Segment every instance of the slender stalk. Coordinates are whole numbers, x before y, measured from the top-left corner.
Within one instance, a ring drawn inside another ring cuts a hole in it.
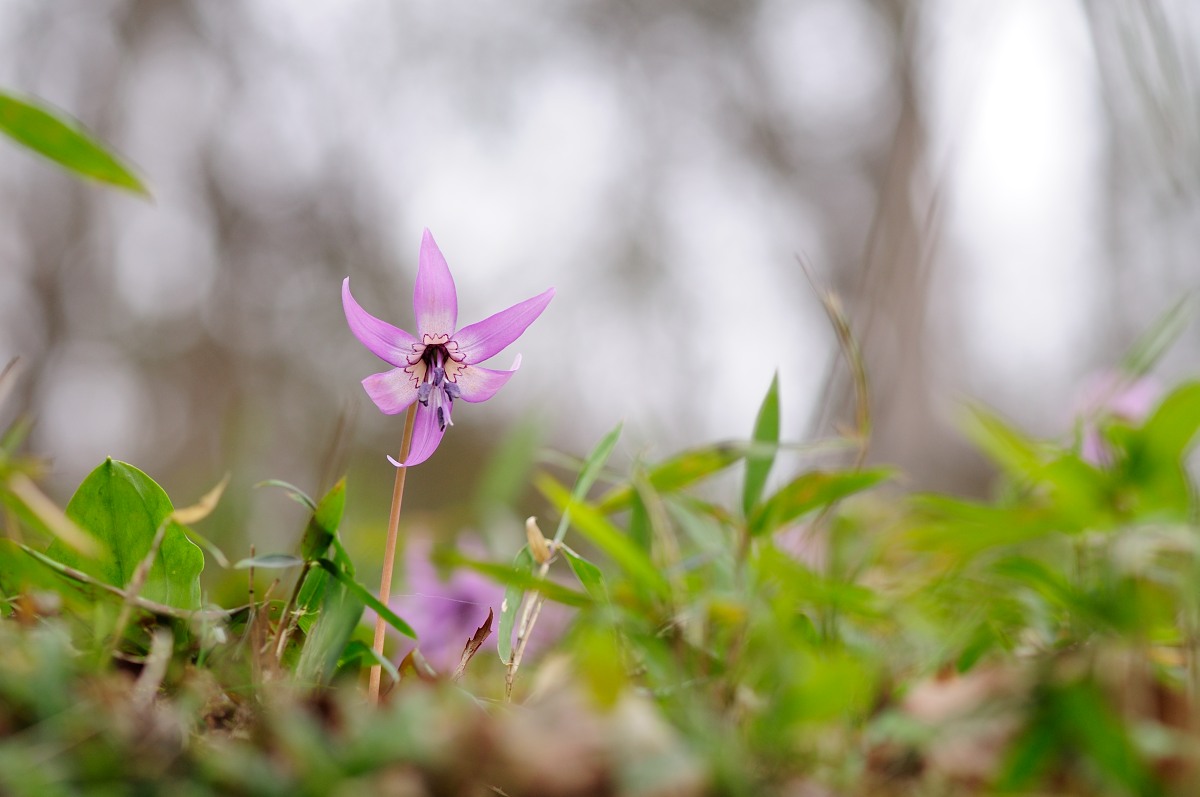
[[[407,467],[399,466],[396,471],[385,549],[379,596],[379,600],[385,605],[389,602],[398,534],[399,519],[401,510]],[[401,463],[407,459],[411,443],[417,405],[415,401],[410,407],[406,417],[399,459]],[[382,668],[379,664],[370,668],[368,694],[370,703],[379,704]],[[379,656],[383,655],[386,623],[382,616],[378,616],[374,634],[373,649]]]

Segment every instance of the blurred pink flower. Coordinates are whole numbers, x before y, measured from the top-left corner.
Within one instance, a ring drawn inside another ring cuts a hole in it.
[[[466,568],[454,568],[443,577],[432,561],[433,544],[426,536],[408,539],[405,550],[405,587],[403,593],[392,597],[388,605],[412,626],[418,636],[418,647],[426,660],[441,674],[452,672],[457,665],[466,643],[486,620],[490,608],[494,614],[492,633],[483,644],[479,652],[496,650],[501,604],[504,598],[504,587],[482,575]],[[532,653],[561,636],[570,617],[567,607],[547,601],[529,644],[528,652]],[[488,559],[487,551],[477,539],[470,538],[460,541],[459,547],[463,554],[475,559]]]
[[[1094,465],[1103,466],[1112,463],[1112,453],[1100,430],[1105,419],[1116,419],[1132,423],[1142,421],[1155,406],[1162,394],[1162,386],[1156,379],[1147,376],[1132,378],[1114,370],[1107,370],[1092,375],[1086,383],[1076,404],[1076,416],[1081,422],[1081,458]]]

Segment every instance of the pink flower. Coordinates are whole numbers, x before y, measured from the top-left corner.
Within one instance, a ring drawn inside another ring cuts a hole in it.
[[[414,304],[417,332],[416,337],[367,313],[350,294],[348,277],[342,285],[343,308],[351,331],[371,352],[393,366],[391,370],[367,377],[362,383],[371,399],[385,414],[398,414],[418,402],[410,451],[403,465],[410,466],[426,461],[438,447],[447,427],[452,425],[452,406],[457,398],[472,404],[490,399],[509,379],[521,364],[519,355],[510,370],[494,370],[478,366],[514,342],[544,310],[554,295],[553,288],[469,326],[458,329],[456,287],[446,262],[428,229],[424,232],[414,293]]]

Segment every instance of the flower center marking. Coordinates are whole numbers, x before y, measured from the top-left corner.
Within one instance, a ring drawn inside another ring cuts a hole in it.
[[[422,344],[414,346],[409,367],[405,369],[412,377],[417,387],[418,402],[434,410],[440,431],[444,432],[446,427],[453,424],[450,412],[453,400],[460,397],[461,391],[456,382],[457,376],[464,366],[453,356],[457,353],[457,344],[449,340],[449,335],[425,335]]]

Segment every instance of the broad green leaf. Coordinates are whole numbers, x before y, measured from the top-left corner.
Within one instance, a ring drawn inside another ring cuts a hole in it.
[[[573,572],[590,597],[598,603],[606,603],[608,599],[608,594],[602,573],[596,565],[572,551],[564,548],[562,552]]]
[[[743,458],[747,452],[747,445],[736,443],[719,443],[687,451],[669,459],[649,470],[645,480],[655,489],[663,494],[679,490],[726,468]],[[608,514],[630,508],[636,488],[631,484],[624,484],[614,489],[600,499],[597,508],[601,513]]]
[[[873,470],[839,472],[811,471],[794,479],[769,498],[752,517],[749,528],[751,535],[769,534],[813,511],[824,508],[848,496],[870,488],[892,476],[889,469],[871,469]]]
[[[544,474],[534,480],[539,490],[562,511],[571,513],[573,524],[582,535],[608,556],[642,589],[661,596],[669,594],[669,585],[664,577],[644,551],[612,524],[593,506],[573,499],[563,486],[551,477]]]
[[[761,497],[768,477],[775,460],[780,432],[780,419],[778,373],[776,373],[758,411],[751,440],[758,446],[747,454],[746,460],[743,493],[743,508],[744,516],[749,518]]]
[[[401,633],[414,639],[418,638],[415,631],[402,619],[386,606],[364,586],[357,582],[334,563],[326,559],[319,559],[315,562],[334,579],[346,587],[350,594],[384,618],[387,623]]]
[[[606,434],[588,455],[572,490],[572,499],[578,501],[583,500],[592,486],[598,478],[604,466],[615,447],[624,425],[620,423]],[[554,542],[562,542],[569,523],[569,514],[563,511],[554,538]]]
[[[204,554],[186,535],[182,527],[168,519],[174,508],[165,492],[143,472],[128,464],[109,459],[93,471],[79,487],[66,508],[67,516],[94,536],[106,550],[94,558],[82,556],[57,540],[46,551],[49,557],[122,589],[129,584],[137,567],[147,555],[159,525],[165,521],[169,525],[141,593],[145,598],[183,609],[198,609],[200,605],[199,577],[204,565]]]
[[[1146,446],[1148,456],[1164,462],[1176,463],[1192,445],[1200,427],[1200,382],[1188,382],[1179,386],[1164,398],[1158,407],[1142,426],[1141,436]]]
[[[1123,472],[1136,494],[1135,514],[1153,514],[1164,510],[1170,513],[1188,513],[1192,504],[1192,488],[1182,463],[1184,456],[1194,443],[1200,424],[1200,382],[1189,382],[1178,387],[1165,398],[1140,429],[1125,430],[1123,442],[1129,457],[1123,465]]]
[[[301,543],[301,556],[306,561],[312,561],[325,555],[339,527],[345,506],[345,479],[343,476],[320,501],[306,527]]]
[[[243,559],[234,564],[234,569],[247,569],[251,568],[266,569],[284,569],[304,565],[306,560],[294,555],[278,553],[269,553]]]
[[[34,100],[0,92],[0,131],[20,143],[81,176],[103,182],[147,196],[149,192],[124,164],[84,131],[76,121]]]
[[[498,652],[502,661],[507,663],[512,656],[512,636],[515,625],[516,615],[525,596],[525,588],[517,581],[507,582],[504,598],[500,608],[498,624]],[[535,563],[527,545],[517,553],[510,568],[512,573],[532,579],[532,573]]]

